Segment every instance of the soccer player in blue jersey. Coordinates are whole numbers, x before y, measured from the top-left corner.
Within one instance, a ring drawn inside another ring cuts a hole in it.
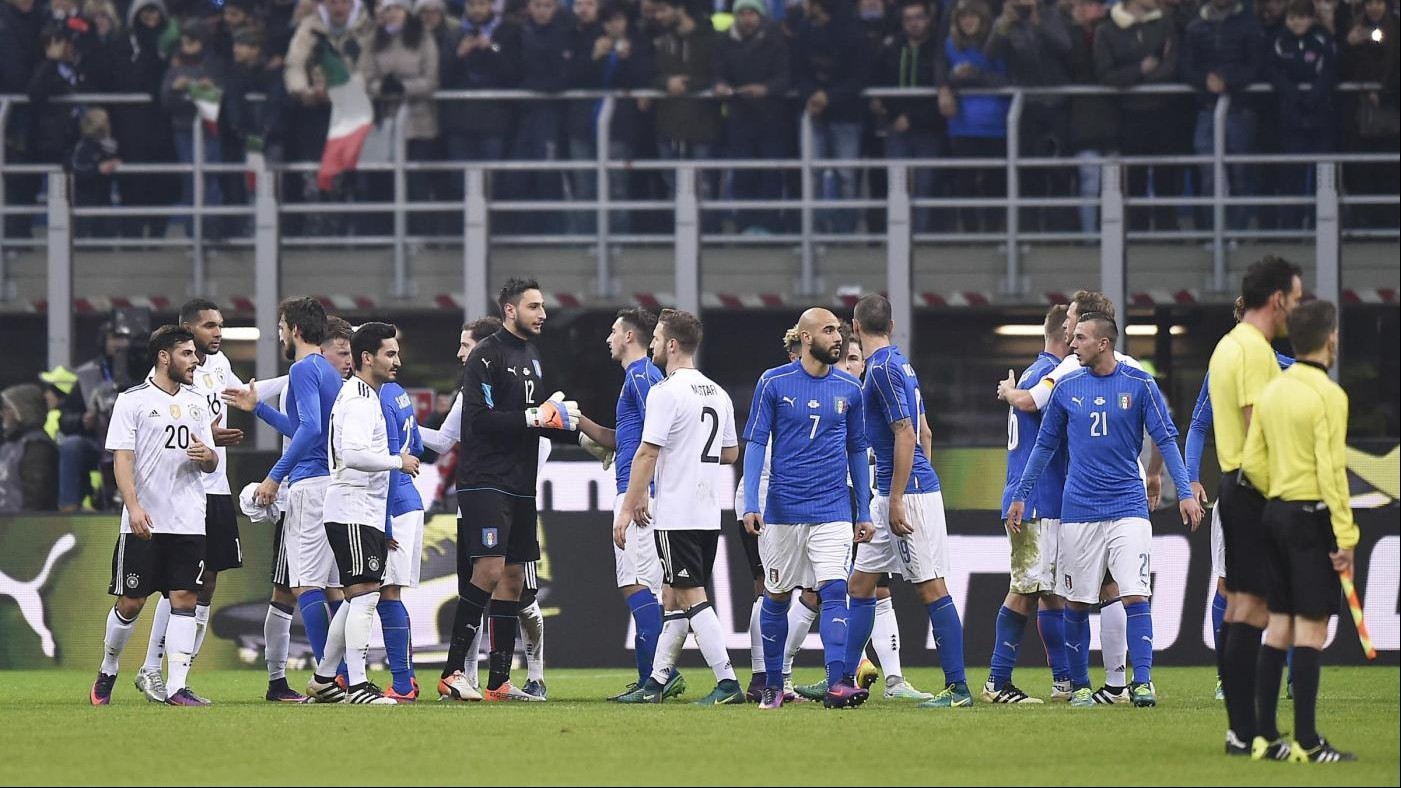
[[[1134,673],[1129,692],[1136,707],[1156,706],[1156,692],[1152,682],[1151,553],[1152,536],[1147,496],[1139,476],[1138,456],[1145,427],[1162,453],[1178,494],[1181,518],[1195,530],[1204,513],[1191,490],[1185,466],[1175,441],[1176,432],[1158,387],[1149,373],[1129,368],[1113,355],[1119,330],[1111,317],[1093,313],[1079,317],[1070,346],[1083,367],[1063,377],[1052,393],[1034,449],[1008,510],[1007,527],[1019,532],[1029,498],[1056,449],[1065,441],[1074,460],[1068,469],[1062,505],[1062,520],[1058,558],[1058,594],[1067,600],[1066,626],[1071,655],[1073,693],[1070,704],[1079,707],[1095,706],[1088,669],[1090,607],[1099,600],[1100,583],[1107,568],[1119,584],[1127,616],[1128,647]]]
[[[1223,647],[1223,624],[1227,606],[1226,585],[1225,547],[1219,506],[1213,506],[1210,524],[1210,538],[1212,558],[1211,575],[1215,582],[1215,591],[1212,602],[1211,613],[1212,628],[1218,671],[1215,695],[1216,700],[1225,700],[1221,680],[1225,651]],[[1210,377],[1206,375],[1195,405],[1186,437],[1184,456],[1194,494],[1205,507],[1210,502],[1200,479],[1200,468],[1207,436],[1213,431],[1214,417],[1209,392]],[[1295,359],[1276,352],[1276,358],[1282,371],[1293,365]],[[1244,311],[1243,298],[1237,297],[1235,304],[1235,319],[1238,324]],[[1292,661],[1288,694],[1292,699]]]
[[[1057,545],[1060,531],[1061,499],[1065,481],[1067,455],[1064,446],[1057,448],[1031,496],[1027,516],[1018,532],[1007,530],[1011,546],[1010,588],[997,617],[995,642],[990,673],[982,693],[985,702],[1007,704],[1040,704],[1042,699],[1027,695],[1012,683],[1012,675],[1028,618],[1037,609],[1037,624],[1052,672],[1052,700],[1070,697],[1070,674],[1066,651],[1062,600],[1055,595]],[[1007,472],[1002,505],[1003,521],[1032,451],[1041,422],[1041,412],[1008,408]],[[1068,306],[1058,304],[1048,311],[1043,325],[1044,349],[1018,380],[1018,389],[1026,390],[1036,386],[1070,354],[1064,330]]]
[[[855,307],[852,325],[866,358],[865,381],[862,387],[864,430],[874,451],[876,463],[876,498],[871,508],[875,530],[868,543],[859,548],[849,582],[850,596],[845,673],[854,676],[875,621],[877,580],[885,573],[897,572],[914,585],[920,602],[926,606],[945,676],[945,688],[920,707],[937,708],[968,707],[974,703],[965,676],[962,625],[944,579],[951,565],[940,483],[920,439],[922,400],[914,368],[889,339],[894,326],[890,301],[879,295],[863,297]],[[858,494],[866,488],[866,471],[851,470]]]
[[[242,390],[225,391],[225,402],[258,416],[292,440],[254,494],[256,504],[266,506],[276,501],[279,485],[284,479],[289,482],[281,548],[287,561],[287,583],[296,597],[307,635],[318,662],[323,658],[331,613],[327,599],[327,586],[339,586],[337,568],[322,520],[322,508],[329,479],[327,430],[332,407],[342,387],[343,375],[321,352],[320,344],[326,336],[328,319],[320,302],[313,298],[293,298],[280,304],[278,330],[285,357],[294,361],[289,372],[288,391],[285,414],[259,400],[254,383]]]
[[[400,470],[392,470],[390,478],[385,535],[388,549],[384,577],[376,610],[379,615],[392,683],[384,695],[399,702],[412,702],[418,700],[419,690],[413,667],[410,637],[411,623],[401,595],[404,587],[417,588],[419,583],[424,522],[424,507],[412,476]],[[388,450],[391,455],[408,454],[419,458],[424,449],[412,399],[395,379],[381,384],[379,395],[387,429]]]
[[[586,418],[580,419],[581,445],[585,445],[585,438],[607,451],[614,452],[616,489],[613,509],[615,518],[619,515],[627,491],[633,460],[641,441],[647,396],[653,385],[662,380],[662,373],[647,353],[657,321],[655,316],[643,309],[634,307],[618,311],[607,339],[610,357],[623,368],[624,377],[615,412],[615,429],[608,429]],[[653,660],[662,628],[662,612],[659,602],[662,589],[662,568],[655,543],[637,524],[632,523],[623,549],[614,545],[616,583],[631,611],[634,622],[634,645],[638,679],[622,692],[609,698],[615,700],[632,692],[645,683],[653,668]],[[672,690],[685,686],[678,679]]]
[[[847,602],[847,570],[852,540],[851,505],[846,478],[863,479],[869,473],[860,382],[832,366],[841,359],[844,344],[839,321],[831,311],[815,307],[804,312],[798,324],[803,347],[800,360],[765,372],[760,378],[745,431],[746,440],[744,517],[747,530],[758,535],[761,558],[766,571],[766,596],[761,612],[767,682],[760,703],[762,709],[780,708],[783,702],[783,648],[787,638],[787,613],[794,587],[817,588],[822,604],[820,628],[829,685],[823,704],[830,708],[855,706],[865,701],[869,692],[856,686],[846,670]],[[869,541],[871,534],[869,487],[856,485],[857,542]],[[761,507],[758,492],[765,450],[773,442],[768,501]]]

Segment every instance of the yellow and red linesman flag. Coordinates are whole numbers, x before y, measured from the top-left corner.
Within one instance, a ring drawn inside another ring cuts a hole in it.
[[[1354,587],[1352,571],[1350,569],[1340,573],[1342,588],[1352,615],[1358,635],[1366,657],[1370,661],[1374,661],[1377,655],[1366,626],[1362,608]]]

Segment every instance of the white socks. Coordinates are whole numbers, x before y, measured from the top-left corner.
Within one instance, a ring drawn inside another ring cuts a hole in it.
[[[1100,638],[1102,655],[1106,674],[1105,683],[1110,686],[1122,687],[1127,685],[1126,663],[1127,645],[1127,615],[1122,601],[1116,600],[1104,605],[1100,611]]]
[[[749,625],[749,629],[751,653],[751,670],[756,675],[761,675],[765,673],[765,667],[760,619],[763,597],[759,596],[753,603]]]
[[[713,608],[708,601],[697,605],[687,612],[691,629],[707,663],[712,669],[718,681],[735,680],[736,676],[725,643],[725,633]]]
[[[785,654],[783,672],[785,676],[792,675],[795,655],[801,648],[803,643],[810,631],[812,623],[819,616],[819,611],[811,609],[795,593],[788,610],[788,638],[785,648]]]
[[[107,619],[104,640],[104,654],[100,669],[102,673],[113,676],[117,675],[119,668],[119,658],[133,632],[135,619],[129,620],[123,619],[114,606],[109,612]]]
[[[654,659],[654,669],[651,675],[652,679],[663,685],[669,680],[671,673],[684,645],[689,629],[689,621],[683,611],[667,611],[663,617],[663,625]]]
[[[487,627],[484,620],[477,627],[471,645],[464,658],[463,671],[473,686],[477,686],[478,680],[478,667],[482,643]]]
[[[290,634],[293,618],[292,609],[275,602],[269,604],[264,625],[265,647],[265,658],[270,682],[286,678],[286,666],[290,644]]]
[[[870,642],[885,677],[903,676],[900,655],[900,636],[898,623],[891,598],[877,599],[874,626]]]
[[[335,621],[342,621],[342,615],[346,614],[343,623],[343,644],[347,670],[347,680],[350,687],[356,687],[367,682],[367,658],[374,621],[375,610],[380,598],[380,592],[374,591],[343,602]],[[333,672],[338,665],[338,661],[329,665]],[[329,657],[330,647],[329,642],[327,652]]]
[[[167,629],[171,610],[169,598],[161,596],[155,608],[145,661],[142,670],[160,672],[165,652]]]
[[[197,626],[194,611],[190,610],[172,610],[166,632],[166,641],[169,659],[169,677],[166,683],[168,694],[172,695],[185,687],[195,648]]]
[[[323,657],[321,661],[316,667],[315,676],[326,678],[334,677],[337,673],[340,662],[346,658],[347,646],[347,622],[350,612],[350,606],[342,603],[330,623],[326,645],[323,651]]]
[[[536,600],[530,605],[521,609],[519,615],[519,623],[524,644],[529,681],[543,681],[545,624],[543,614]]]
[[[193,656],[198,656],[205,638],[208,626],[211,608],[209,604],[205,603],[197,603],[194,609],[194,617],[196,625],[196,633],[193,648]]]

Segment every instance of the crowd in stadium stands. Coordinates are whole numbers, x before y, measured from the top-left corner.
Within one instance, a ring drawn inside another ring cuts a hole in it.
[[[667,97],[618,99],[608,140],[610,158],[787,159],[797,156],[799,113],[811,117],[817,155],[826,159],[1004,156],[1009,132],[1018,135],[1021,156],[1188,155],[1212,151],[1215,98],[1232,95],[1224,136],[1230,153],[1398,152],[1398,19],[1392,0],[1118,0],[934,0],[802,0],[725,0],[723,11],[701,0],[450,0],[22,0],[0,0],[0,94],[27,94],[30,103],[11,105],[5,136],[5,162],[61,165],[73,172],[77,205],[190,205],[193,183],[184,175],[123,173],[124,164],[195,161],[194,118],[204,117],[203,162],[240,162],[257,150],[273,161],[318,161],[331,113],[323,55],[333,49],[362,74],[382,119],[407,102],[404,135],[409,161],[595,160],[598,100],[434,101],[435,90],[656,89]],[[515,200],[595,199],[598,174],[584,168],[570,173],[515,171],[492,180],[494,195]],[[361,172],[338,177],[330,191],[319,188],[313,172],[284,175],[284,202],[387,201],[394,193],[390,174]],[[1186,83],[1196,94],[1029,95],[1017,130],[1006,126],[1009,97],[967,94],[970,87],[1079,85],[1126,86]],[[795,170],[738,169],[701,178],[702,195],[757,201],[797,196]],[[918,170],[914,185],[917,196],[998,197],[1006,192],[1001,168]],[[1295,195],[1310,192],[1310,167],[1231,166],[1232,194]],[[1130,194],[1210,194],[1212,167],[1132,167]],[[1089,166],[1025,170],[1021,188],[1026,196],[1098,194],[1099,170]],[[390,215],[337,216],[330,212],[292,215],[283,230],[292,234],[391,233]],[[958,211],[918,211],[918,231],[997,230],[1006,212],[976,207]],[[822,174],[819,197],[844,198],[885,193],[884,170],[839,168]],[[654,171],[618,171],[606,180],[613,199],[667,199],[672,179]],[[168,234],[166,216],[82,219],[80,234],[135,238]],[[1305,229],[1310,210],[1237,206],[1227,220],[1232,228]],[[593,212],[512,213],[520,232],[593,232]],[[408,178],[410,200],[461,199],[462,176],[424,170]],[[1068,209],[1028,211],[1025,230],[1095,230],[1095,211]],[[1348,166],[1345,186],[1351,193],[1395,193],[1396,165]],[[1210,227],[1210,210],[1190,219],[1170,207],[1133,210],[1134,229]],[[745,210],[734,215],[735,232],[792,232],[792,211]],[[246,204],[250,197],[243,173],[206,178],[205,205]],[[51,101],[64,93],[146,93],[153,102],[97,106]],[[33,205],[43,179],[13,173],[5,178],[7,205]],[[414,214],[410,234],[458,234],[459,214]],[[1347,217],[1351,226],[1396,226],[1395,206],[1360,206]],[[934,87],[938,97],[875,99],[861,95],[865,87]],[[852,232],[862,212],[822,211],[818,230]],[[205,222],[207,237],[248,233],[247,220],[225,216]],[[649,230],[642,212],[614,212],[613,232]],[[362,161],[384,161],[387,122],[368,141]],[[6,236],[30,237],[31,216],[6,216]],[[1338,93],[1338,82],[1380,83],[1373,92]],[[1272,93],[1242,93],[1244,86],[1272,82]],[[871,232],[883,220],[864,216]]]

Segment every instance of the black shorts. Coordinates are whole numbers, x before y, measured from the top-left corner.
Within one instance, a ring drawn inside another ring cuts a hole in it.
[[[286,516],[285,512],[278,517],[273,530],[273,539],[274,543],[273,558],[271,569],[271,581],[274,585],[287,586],[289,579],[289,573],[286,553],[283,541],[283,529]]]
[[[654,536],[663,570],[663,581],[665,585],[680,588],[702,588],[709,582],[717,551],[719,536],[719,530],[654,530]]]
[[[540,560],[540,550],[537,529],[537,511],[534,497],[510,495],[493,489],[458,490],[459,517],[458,533],[459,567],[470,566],[472,560],[482,557],[504,557],[507,563],[522,564]]]
[[[232,496],[227,494],[208,494],[206,498],[206,562],[208,570],[218,572],[242,567],[243,563],[237,516]]]
[[[121,533],[113,551],[111,583],[108,590],[111,595],[143,599],[156,592],[197,591],[202,588],[206,566],[206,536],[156,533],[147,541],[128,533]]]
[[[1262,555],[1268,538],[1263,521],[1265,501],[1262,495],[1247,483],[1238,481],[1239,473],[1231,472],[1223,475],[1220,487],[1218,506],[1221,510],[1222,528],[1225,553],[1226,587],[1228,591],[1246,593],[1264,598],[1268,596],[1269,584]]]
[[[737,538],[743,548],[753,581],[760,582],[764,580],[764,570],[760,558],[757,536],[749,533],[742,520],[737,520],[736,525]]]
[[[325,527],[328,541],[336,561],[342,586],[347,587],[369,583],[378,584],[383,581],[386,565],[387,547],[384,531],[373,526],[352,524],[326,523]]]
[[[1321,620],[1338,613],[1341,594],[1341,581],[1332,566],[1330,554],[1337,546],[1328,510],[1313,502],[1291,502],[1272,500],[1265,505],[1264,524],[1269,537],[1263,557],[1269,588],[1267,600],[1269,612]]]

